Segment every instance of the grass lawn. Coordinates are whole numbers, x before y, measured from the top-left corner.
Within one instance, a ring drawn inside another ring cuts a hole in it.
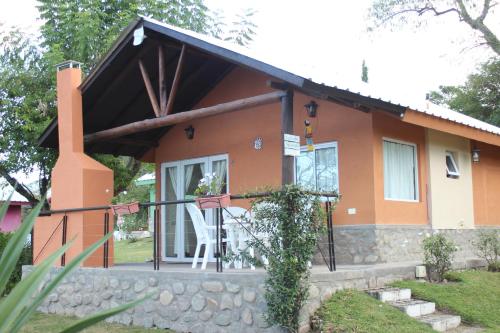
[[[324,332],[383,333],[419,333],[434,332],[430,327],[415,320],[393,307],[383,303],[369,296],[362,291],[350,290],[336,292],[329,300],[324,303],[318,313],[324,324]]]
[[[67,327],[71,324],[78,320],[76,317],[70,317],[37,313],[36,313],[21,330],[21,333],[36,333],[45,332],[47,333],[58,332]],[[113,324],[103,322],[90,327],[82,332],[89,333],[143,333],[160,332],[156,329],[151,329]],[[173,331],[162,330],[163,333],[171,332]]]
[[[134,263],[145,262],[152,259],[153,247],[153,240],[151,236],[147,238],[137,239],[137,241],[131,243],[129,240],[115,241],[114,244],[114,256],[115,263]]]
[[[438,308],[448,310],[461,316],[463,321],[470,324],[477,324],[481,326],[489,328],[488,332],[500,332],[500,273],[492,273],[484,271],[466,271],[462,272],[453,272],[449,274],[450,280],[458,281],[445,284],[422,283],[414,281],[403,281],[392,284],[395,286],[411,288],[413,295],[419,298],[434,302]]]

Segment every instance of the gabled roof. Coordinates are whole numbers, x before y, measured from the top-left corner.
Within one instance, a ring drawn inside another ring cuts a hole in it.
[[[261,72],[287,84],[304,93],[315,97],[356,107],[368,107],[388,112],[403,117],[407,108],[432,116],[444,119],[500,136],[500,128],[451,110],[433,105],[427,102],[417,103],[400,102],[389,94],[375,92],[372,87],[362,84],[356,89],[341,88],[330,82],[326,84],[320,83],[307,70],[294,68],[286,69],[281,65],[273,65],[273,61],[254,54],[248,49],[211,37],[180,28],[148,18],[141,17],[127,27],[98,65],[86,78],[80,86],[83,99],[84,133],[86,134],[153,117],[154,113],[147,96],[137,64],[139,58],[143,60],[153,82],[153,87],[158,87],[156,46],[162,45],[166,48],[167,60],[167,78],[172,80],[181,46],[184,43],[189,49],[184,67],[183,74],[173,109],[174,113],[189,110],[237,65]],[[144,143],[135,146],[121,140],[114,140],[86,145],[85,150],[90,153],[106,153],[139,157],[149,150],[169,128],[164,128],[131,135],[125,138]],[[55,119],[40,137],[39,144],[44,147],[57,148],[57,123]],[[140,46],[132,46],[134,30],[142,26],[147,37]]]

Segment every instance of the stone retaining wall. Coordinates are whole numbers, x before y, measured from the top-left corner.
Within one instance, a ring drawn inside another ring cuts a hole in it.
[[[202,272],[197,270],[183,272],[153,271],[148,267],[142,271],[138,270],[120,269],[116,267],[112,269],[88,268],[79,268],[63,281],[39,308],[40,312],[82,317],[89,314],[129,302],[152,292],[152,298],[132,309],[113,317],[109,321],[118,323],[148,327],[169,328],[178,332],[280,332],[276,327],[269,327],[264,317],[267,306],[264,297],[265,272],[233,273]],[[324,267],[312,268],[310,297],[300,316],[301,332],[309,331],[309,318],[319,307],[322,302],[338,290],[346,288],[364,289],[382,286],[386,283],[396,280],[414,278],[414,263],[405,266],[361,268],[334,272],[327,272]],[[32,266],[23,266],[23,277],[32,270]],[[61,269],[53,268],[50,279]]]
[[[335,251],[337,264],[366,264],[398,262],[423,260],[422,242],[427,236],[438,232],[443,233],[455,242],[458,248],[455,258],[458,260],[464,260],[467,258],[475,257],[472,241],[475,240],[479,231],[484,229],[479,228],[473,229],[433,229],[428,226],[412,226],[396,225],[392,226],[384,225],[358,225],[354,226],[335,226],[334,231]],[[323,253],[328,253],[326,240],[322,240],[321,245]],[[319,253],[315,258],[315,263],[320,263],[324,262]]]

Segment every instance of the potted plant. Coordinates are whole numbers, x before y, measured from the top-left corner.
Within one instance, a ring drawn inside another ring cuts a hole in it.
[[[225,185],[224,181],[214,173],[210,174],[207,173],[199,182],[197,189],[195,191],[195,195],[198,197],[194,199],[200,209],[217,208],[230,206],[230,194],[222,194],[222,190]]]

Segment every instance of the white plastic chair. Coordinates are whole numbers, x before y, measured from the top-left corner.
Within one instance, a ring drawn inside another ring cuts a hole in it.
[[[223,209],[223,218],[228,238],[228,244],[231,248],[232,252],[238,255],[243,251],[247,249],[247,243],[250,238],[248,232],[241,227],[240,223],[245,224],[247,223],[242,217],[249,219],[250,215],[249,211],[241,207],[234,206]],[[243,264],[242,261],[238,260],[233,263],[235,268],[242,268]],[[253,248],[249,248],[249,254],[253,257],[254,255]],[[252,269],[255,268],[251,265]],[[231,264],[229,262],[228,266]]]
[[[201,269],[204,270],[207,266],[210,249],[215,250],[216,238],[212,236],[210,231],[216,231],[216,226],[208,226],[201,211],[195,204],[191,203],[187,203],[186,208],[192,220],[195,231],[197,238],[197,244],[192,264],[192,268],[196,268],[199,257],[199,254],[201,249],[201,245],[205,245],[205,250],[202,264]],[[226,239],[222,239],[222,242],[226,242]]]

